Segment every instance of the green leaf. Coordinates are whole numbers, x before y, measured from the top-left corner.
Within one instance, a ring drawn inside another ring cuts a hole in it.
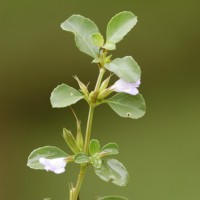
[[[52,107],[56,108],[60,108],[69,106],[76,103],[77,102],[81,99],[83,98],[83,96],[80,92],[73,88],[65,84],[61,84],[56,87],[51,94],[50,100],[51,102]]]
[[[118,149],[118,145],[115,143],[109,143],[107,144],[101,148],[100,153],[100,154],[107,155],[111,155],[118,154],[119,153]]]
[[[90,158],[85,154],[83,153],[79,153],[75,155],[74,160],[75,163],[82,164],[90,162]]]
[[[141,117],[145,114],[146,107],[145,106],[145,102],[141,94],[136,95],[136,96],[124,93],[119,93],[109,99],[105,100],[104,102],[108,103],[108,104],[116,113],[122,117],[126,117],[134,119],[137,119]]]
[[[32,151],[28,158],[27,166],[28,166],[33,169],[44,169],[44,165],[42,165],[39,161],[40,158],[53,159],[55,158],[66,157],[68,156],[67,153],[66,153],[58,148],[53,146],[44,146],[46,147],[41,147]]]
[[[99,32],[98,28],[94,22],[89,19],[84,17],[80,15],[71,15],[73,16],[69,17],[66,21],[61,24],[61,28],[66,31],[72,32],[75,35],[75,39],[76,45],[80,51],[81,51],[89,55],[94,58],[97,58],[99,51],[99,47],[93,45],[91,39],[91,35],[95,33],[99,33]]]
[[[110,62],[105,64],[106,69],[107,69],[117,75],[119,78],[124,80],[128,82],[135,82],[139,80],[141,75],[141,71],[139,66],[134,59],[130,56],[127,56],[123,58],[118,58]]]
[[[95,171],[96,175],[100,177],[103,180],[107,182],[111,181],[113,183],[119,186],[126,186],[128,182],[129,176],[129,175],[126,169],[123,165],[122,163],[115,159],[110,159],[103,161],[101,169],[95,169]]]
[[[97,200],[129,200],[127,198],[120,196],[115,196],[111,195],[113,196],[106,196],[98,198]]]
[[[100,148],[100,144],[98,140],[94,139],[93,138],[90,142],[89,149],[90,155],[92,155],[98,152],[99,152]]]
[[[110,41],[107,41],[105,45],[102,47],[108,50],[115,50],[116,48],[116,44]]]
[[[137,18],[133,13],[126,11],[122,12],[121,12],[114,16],[109,22],[107,26],[107,32],[106,30],[107,40],[105,46],[108,46],[108,44],[113,43],[115,44],[121,41],[126,34],[134,27],[137,22]],[[113,48],[111,48],[107,50],[113,50]]]
[[[104,40],[103,36],[99,33],[95,33],[91,35],[91,38],[93,45],[100,47],[102,47],[104,44]]]
[[[91,158],[92,165],[96,168],[101,168],[102,164],[102,162],[101,158],[100,158],[98,153],[96,154],[94,154]]]

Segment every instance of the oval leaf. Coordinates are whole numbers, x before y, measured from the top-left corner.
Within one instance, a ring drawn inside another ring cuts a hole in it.
[[[99,33],[99,32],[98,28],[94,22],[89,19],[84,17],[80,15],[73,15],[66,20],[66,21],[61,24],[61,28],[66,31],[68,31],[74,33],[75,37],[76,46],[77,46],[79,50],[89,55],[94,58],[98,58],[97,57],[99,51],[99,48],[96,46],[92,44],[91,38],[90,36],[95,33]]]
[[[44,165],[42,165],[39,161],[40,158],[53,159],[55,158],[66,157],[68,156],[67,153],[66,153],[58,148],[53,146],[44,146],[46,147],[41,147],[32,151],[28,158],[27,166],[28,166],[33,169],[44,169]]]
[[[93,138],[90,142],[89,149],[90,155],[92,155],[98,152],[99,152],[100,148],[100,144],[98,140],[94,139]]]
[[[106,69],[107,69],[115,74],[120,78],[128,82],[135,82],[139,80],[141,75],[141,71],[139,66],[135,60],[130,56],[127,56],[123,58],[118,58],[110,62],[105,64]]]
[[[56,87],[51,94],[50,100],[51,102],[52,107],[56,108],[60,108],[69,106],[76,103],[77,102],[81,99],[83,98],[83,96],[80,92],[73,88],[65,84],[63,84]]]
[[[120,196],[115,196],[111,195],[113,196],[106,196],[98,198],[97,200],[129,200],[127,198]]]
[[[83,153],[79,153],[75,155],[74,160],[75,163],[82,164],[90,162],[90,158],[85,154]]]
[[[132,12],[124,11],[125,12],[121,12],[114,16],[109,22],[107,26],[107,32],[106,30],[107,39],[105,47],[107,44],[108,43],[117,43],[122,40],[125,35],[134,27],[137,22],[137,18]],[[113,48],[109,49],[107,50],[113,50]]]
[[[118,149],[118,145],[115,143],[109,143],[107,144],[101,148],[100,154],[107,155],[111,155],[118,154],[119,153]]]
[[[101,169],[95,169],[95,171],[96,175],[100,177],[103,180],[107,182],[111,181],[113,183],[119,186],[126,186],[128,182],[129,175],[125,167],[124,167],[122,163],[115,159],[109,159],[104,161],[103,161]]]
[[[108,99],[105,101],[116,113],[122,117],[126,117],[134,119],[137,119],[141,117],[145,114],[146,107],[145,106],[145,102],[141,94],[137,95],[136,96],[124,93],[119,93],[117,94],[109,99]]]
[[[96,154],[92,156],[91,159],[92,165],[96,168],[101,168],[102,164],[102,161],[100,157],[99,158],[99,154]]]
[[[104,44],[104,40],[103,36],[99,33],[95,33],[91,35],[91,38],[93,45],[100,47],[102,47]]]

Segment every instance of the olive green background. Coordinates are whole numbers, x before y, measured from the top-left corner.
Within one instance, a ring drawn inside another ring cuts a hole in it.
[[[57,175],[43,171],[35,171],[26,167],[27,156],[35,148],[47,145],[54,145],[69,152],[61,135],[63,126],[75,131],[75,124],[73,116],[68,109],[52,109],[49,100],[50,93],[58,84],[66,83],[77,88],[76,82],[71,75],[77,75],[85,83],[90,82],[90,88],[93,88],[98,72],[97,66],[91,63],[91,58],[78,51],[75,45],[73,35],[61,30],[60,23],[74,13],[83,15],[92,19],[99,26],[101,33],[105,33],[106,24],[113,15],[124,10],[130,10],[139,17],[138,25],[117,45],[117,51],[112,53],[114,58],[132,55],[142,68],[142,84],[139,89],[146,101],[147,111],[146,116],[138,120],[131,120],[118,117],[107,105],[96,108],[92,137],[100,140],[102,144],[112,141],[119,143],[120,147],[120,154],[115,157],[125,164],[130,173],[130,181],[128,186],[122,188],[100,180],[95,176],[92,167],[87,173],[81,193],[81,199],[90,200],[97,196],[115,194],[127,196],[131,200],[200,200],[200,118],[199,114],[200,108],[199,48],[200,44],[199,8],[200,4],[198,0],[155,0],[149,1],[141,0],[125,1],[116,0],[86,1],[76,0],[72,1],[62,0],[58,1],[48,0],[36,1],[24,0],[0,0],[0,135],[0,200],[41,200],[50,196],[54,200],[63,200],[68,199],[68,182],[75,181],[79,167],[75,165],[68,165],[65,174]],[[86,102],[79,102],[74,108],[82,122],[84,130],[88,109]]]

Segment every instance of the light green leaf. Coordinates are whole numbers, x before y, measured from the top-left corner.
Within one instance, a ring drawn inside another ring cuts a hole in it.
[[[100,154],[107,155],[111,155],[118,154],[119,153],[118,149],[118,145],[115,143],[109,143],[107,144],[101,148],[100,153]]]
[[[101,168],[102,162],[101,157],[100,159],[99,154],[94,154],[91,158],[92,165],[96,168]]]
[[[133,13],[126,11],[122,12],[121,12],[114,16],[109,22],[107,26],[107,32],[106,30],[107,40],[105,46],[108,46],[109,43],[113,43],[115,44],[121,41],[126,34],[134,27],[137,22],[137,18]],[[107,50],[112,50],[115,48],[111,48]]]
[[[98,140],[94,139],[93,138],[90,142],[89,149],[90,155],[92,155],[98,152],[99,152],[100,148],[100,144]]]
[[[67,153],[66,153],[58,148],[53,146],[44,146],[46,147],[41,147],[32,151],[28,158],[27,166],[28,166],[33,169],[44,169],[44,165],[42,165],[39,161],[40,158],[53,159],[55,158],[66,157],[68,156]]]
[[[77,102],[81,99],[83,98],[83,96],[80,92],[73,88],[65,84],[61,84],[55,88],[51,94],[50,100],[51,102],[52,107],[56,108],[60,108],[69,106],[76,103]]]
[[[94,22],[89,19],[84,17],[80,15],[73,15],[66,20],[66,21],[61,24],[61,28],[66,31],[68,31],[74,33],[75,37],[76,46],[77,46],[79,50],[89,55],[94,58],[97,58],[99,51],[99,47],[93,45],[91,39],[91,35],[95,33],[99,33],[99,32],[98,28]]]
[[[100,169],[95,169],[95,171],[96,175],[100,177],[103,180],[107,182],[111,181],[113,183],[119,186],[126,186],[128,182],[129,176],[129,175],[126,169],[123,165],[122,163],[115,159],[108,159],[103,161],[102,166]]]
[[[105,45],[103,47],[104,49],[111,50],[115,50],[116,48],[116,44],[110,41],[107,41]]]
[[[104,40],[103,36],[99,33],[95,33],[91,35],[91,38],[93,45],[100,47],[102,47],[104,44]]]
[[[113,196],[106,196],[98,198],[97,200],[129,200],[127,198],[120,196],[115,196],[111,195]]]
[[[105,100],[105,101],[116,113],[122,117],[126,117],[134,119],[137,119],[141,117],[145,114],[146,107],[145,106],[145,102],[141,94],[137,95],[136,96],[124,93],[119,93],[109,99]]]
[[[90,158],[85,154],[83,153],[79,153],[75,155],[74,160],[75,163],[82,164],[90,162]]]
[[[135,60],[130,56],[127,56],[123,58],[118,58],[114,60],[113,59],[110,63],[106,63],[105,66],[107,69],[117,75],[119,78],[124,80],[128,82],[135,82],[139,80],[141,75],[141,71],[139,66]]]

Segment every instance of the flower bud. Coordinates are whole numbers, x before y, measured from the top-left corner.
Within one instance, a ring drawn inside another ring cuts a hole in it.
[[[78,77],[76,76],[74,76],[74,77],[78,83],[81,90],[84,95],[88,96],[89,93],[86,85],[80,81]]]
[[[66,129],[64,127],[63,132],[63,136],[66,142],[69,147],[75,154],[79,152],[80,152],[78,147],[77,146],[76,141],[72,133]]]
[[[111,77],[111,74],[108,78],[103,81],[99,89],[99,91],[100,93],[107,88],[108,85]]]
[[[76,121],[77,125],[77,129],[76,142],[77,146],[80,150],[81,152],[83,149],[83,143],[84,143],[81,129],[81,121],[77,119],[77,123]]]
[[[100,100],[104,99],[113,92],[113,90],[109,88],[108,88],[104,90],[98,94],[97,99]]]

